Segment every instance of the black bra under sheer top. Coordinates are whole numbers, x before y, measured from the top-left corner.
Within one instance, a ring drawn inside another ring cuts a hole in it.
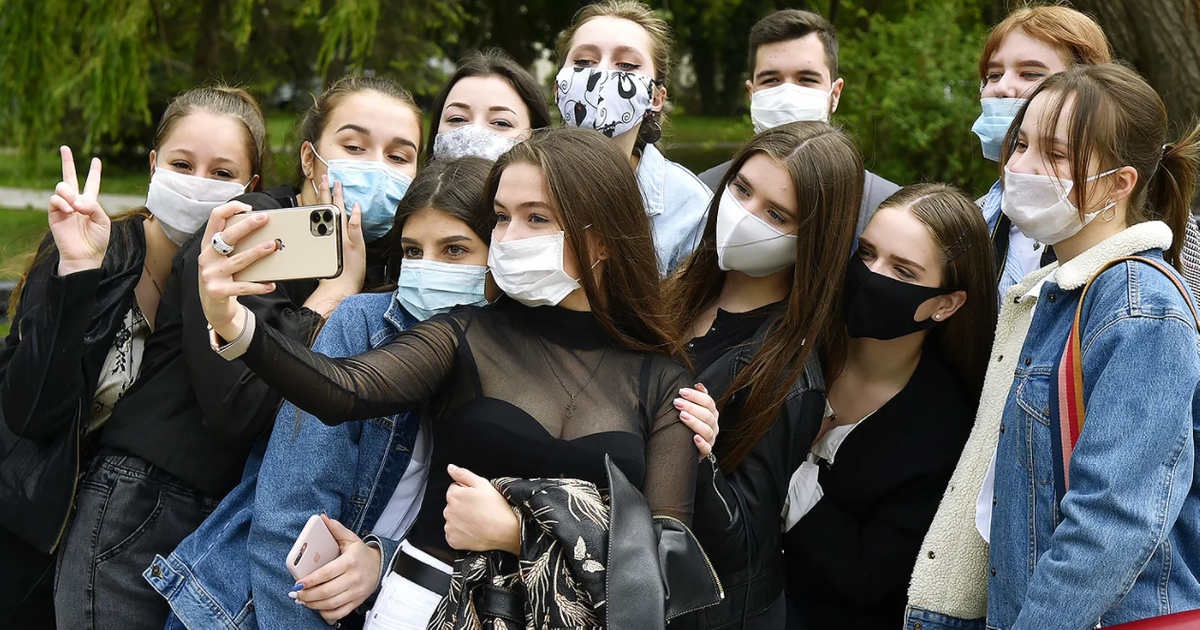
[[[603,456],[608,453],[631,481],[642,488],[653,513],[691,522],[697,453],[690,430],[680,420],[673,403],[679,389],[690,385],[685,369],[666,357],[616,348],[591,313],[553,307],[527,307],[507,298],[492,306],[460,308],[418,324],[377,349],[350,358],[334,359],[320,355],[264,326],[259,328],[243,360],[287,399],[330,425],[420,409],[432,428],[433,444],[430,475],[421,510],[408,539],[415,545],[447,560],[454,557],[444,538],[445,491],[451,483],[446,465],[463,466],[484,477],[571,477],[607,485]]]

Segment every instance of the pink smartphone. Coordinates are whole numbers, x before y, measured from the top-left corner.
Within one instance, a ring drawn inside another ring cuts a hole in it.
[[[290,551],[286,559],[287,569],[297,580],[313,572],[332,561],[340,555],[339,545],[322,520],[320,515],[313,515],[309,519]]]

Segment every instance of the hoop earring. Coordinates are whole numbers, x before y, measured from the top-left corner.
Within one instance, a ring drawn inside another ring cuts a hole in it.
[[[1116,209],[1116,205],[1112,203],[1111,198],[1108,201],[1108,203],[1112,204],[1109,208],[1101,212],[1100,216],[1103,221],[1108,222],[1113,221],[1116,217],[1117,213]],[[1104,216],[1110,209],[1113,213],[1109,216]]]
[[[655,144],[661,139],[663,131],[660,120],[661,116],[660,112],[647,111],[644,116],[642,126],[638,135],[641,140],[647,144]]]

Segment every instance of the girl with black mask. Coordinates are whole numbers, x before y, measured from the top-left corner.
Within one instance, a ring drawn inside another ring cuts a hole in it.
[[[861,236],[858,248],[847,269],[841,304],[846,327],[844,344],[831,344],[834,352],[826,361],[827,400],[824,421],[806,460],[791,476],[783,514],[784,542],[790,600],[789,628],[891,627],[901,623],[912,566],[972,425],[996,321],[994,271],[986,224],[971,201],[954,189],[937,183],[908,186],[885,201]]]

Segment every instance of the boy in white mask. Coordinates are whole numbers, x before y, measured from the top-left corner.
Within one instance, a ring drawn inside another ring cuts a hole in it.
[[[790,9],[775,12],[761,19],[751,30],[749,40],[751,77],[746,83],[751,103],[751,116],[757,133],[787,123],[813,120],[827,122],[838,106],[844,83],[843,79],[838,78],[838,44],[835,28],[826,19],[812,12]],[[874,211],[888,196],[898,190],[900,186],[865,170],[863,194],[856,234],[861,233]],[[714,190],[730,166],[730,162],[725,162],[700,174],[700,180]]]

